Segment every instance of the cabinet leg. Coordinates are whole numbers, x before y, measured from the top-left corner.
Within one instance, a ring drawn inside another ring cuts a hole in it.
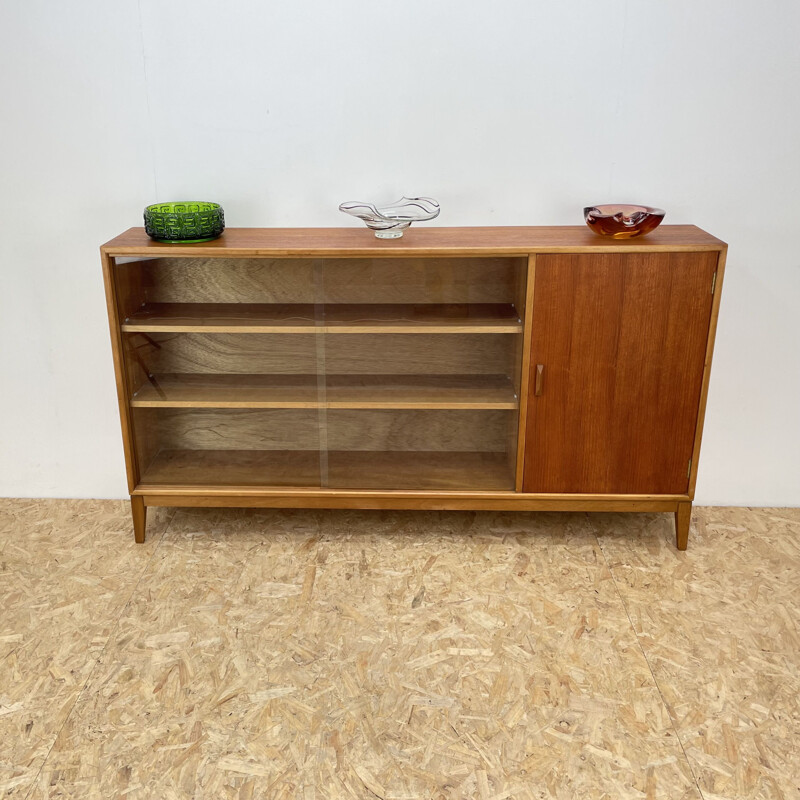
[[[688,543],[688,538],[691,519],[692,502],[680,502],[675,512],[676,543],[677,549],[683,551],[687,549]]]
[[[131,496],[131,509],[133,521],[135,543],[144,543],[145,539],[146,523],[146,507],[143,498],[139,496]]]

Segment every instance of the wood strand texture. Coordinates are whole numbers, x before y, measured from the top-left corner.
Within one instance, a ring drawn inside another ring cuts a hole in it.
[[[352,512],[205,510],[154,512],[146,544],[136,546],[130,536],[126,502],[0,500],[0,795],[12,798],[76,800],[236,800],[265,798],[461,800],[465,798],[662,800],[716,798],[783,800],[796,797],[800,760],[800,597],[800,512],[796,509],[694,508],[691,553],[675,551],[671,515]]]

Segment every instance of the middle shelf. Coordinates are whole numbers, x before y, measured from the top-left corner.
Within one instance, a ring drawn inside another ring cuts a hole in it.
[[[155,408],[265,408],[422,409],[518,409],[518,399],[510,378],[505,375],[387,375],[243,374],[155,374],[136,391],[131,401],[132,407]]]
[[[452,333],[520,333],[523,325],[518,312],[512,303],[456,303],[430,304],[424,303],[342,304],[208,303],[175,303],[147,302],[124,320],[121,329],[127,333],[183,332],[188,333],[326,333],[331,334],[364,333]]]

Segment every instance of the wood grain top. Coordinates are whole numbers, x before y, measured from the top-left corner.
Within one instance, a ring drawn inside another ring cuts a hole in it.
[[[103,245],[101,251],[110,256],[198,256],[208,257],[253,256],[314,256],[319,257],[439,255],[520,255],[531,253],[724,250],[725,243],[693,225],[663,225],[647,236],[621,241],[600,237],[584,226],[492,227],[412,227],[398,240],[379,240],[367,228],[229,228],[217,240],[193,245],[167,244],[152,241],[142,228],[132,228]]]

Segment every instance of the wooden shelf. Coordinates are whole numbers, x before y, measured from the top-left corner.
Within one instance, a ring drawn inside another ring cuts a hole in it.
[[[521,333],[523,324],[513,304],[329,304],[317,307],[308,304],[180,303],[146,303],[122,323],[121,328],[123,332],[287,333]]]
[[[167,450],[159,452],[143,475],[137,491],[167,487],[228,487],[261,488],[279,487],[437,491],[513,490],[513,478],[506,453],[465,452],[418,452],[330,451],[327,455],[327,486],[322,486],[319,451],[211,450]]]
[[[510,377],[503,375],[330,375],[321,379],[315,375],[165,374],[153,376],[153,382],[141,386],[130,402],[132,407],[165,408],[314,408],[321,407],[345,409],[517,409],[518,401]]]
[[[180,303],[147,303],[126,319],[121,327],[124,332],[181,332],[256,333],[316,333],[315,306],[310,304]]]
[[[143,384],[131,399],[131,407],[164,408],[315,408],[320,406],[320,394],[317,375],[310,374],[250,375],[244,374],[165,374],[152,376],[153,383]]]
[[[476,304],[330,304],[325,306],[323,328],[326,333],[521,333],[522,323],[513,304]]]

